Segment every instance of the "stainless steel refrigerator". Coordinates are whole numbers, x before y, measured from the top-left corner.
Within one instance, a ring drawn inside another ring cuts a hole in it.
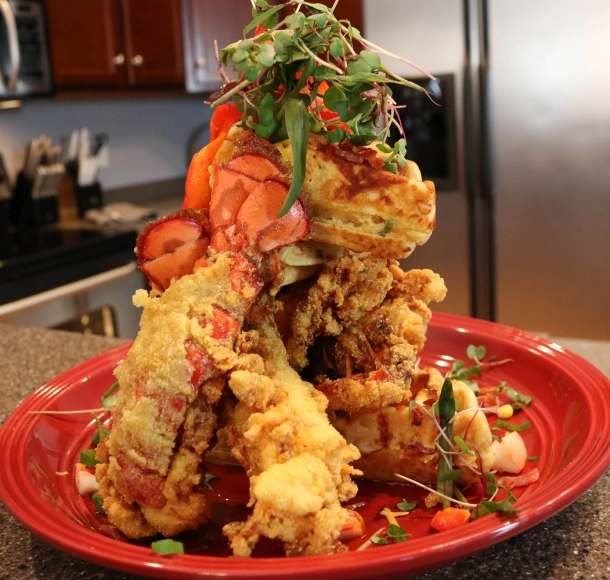
[[[437,232],[405,262],[405,266],[431,268],[443,275],[450,291],[447,300],[436,309],[486,318],[523,329],[555,335],[610,339],[610,31],[610,3],[604,0],[425,0],[365,0],[365,35],[385,48],[416,62],[430,72],[453,76],[453,98],[446,106],[451,155],[455,165],[449,179],[439,179]],[[396,71],[412,78],[419,74],[399,63],[389,63]]]

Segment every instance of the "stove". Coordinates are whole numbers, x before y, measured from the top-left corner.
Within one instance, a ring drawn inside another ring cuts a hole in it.
[[[136,230],[127,230],[102,231],[87,229],[60,229],[55,228],[25,228],[0,231],[0,305],[15,301],[117,268],[135,260],[134,250],[137,234]]]

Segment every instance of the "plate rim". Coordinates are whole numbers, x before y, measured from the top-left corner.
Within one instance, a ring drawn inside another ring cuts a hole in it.
[[[474,521],[466,527],[417,539],[407,544],[391,545],[375,552],[375,558],[370,558],[370,552],[352,552],[327,556],[305,556],[295,561],[282,558],[255,558],[256,566],[251,565],[252,560],[188,554],[170,558],[155,555],[147,548],[117,541],[96,531],[83,528],[71,520],[60,520],[52,507],[42,513],[33,507],[16,480],[11,468],[11,461],[17,451],[16,442],[24,443],[25,437],[33,428],[24,424],[33,405],[58,395],[77,378],[92,374],[124,358],[132,343],[126,343],[86,360],[56,376],[25,399],[9,416],[0,430],[0,498],[13,516],[35,535],[57,548],[85,560],[126,572],[137,573],[160,578],[226,577],[229,565],[232,577],[245,579],[290,577],[305,578],[316,572],[332,573],[338,578],[355,578],[374,573],[398,571],[410,575],[442,566],[523,532],[565,508],[577,499],[599,479],[610,465],[610,439],[598,436],[588,427],[586,443],[592,441],[594,453],[585,444],[571,463],[565,469],[568,473],[559,493],[543,484],[519,504],[523,516],[510,520],[494,515]],[[562,370],[577,371],[582,382],[590,381],[587,386],[598,392],[610,388],[610,380],[595,366],[579,355],[545,338],[501,324],[447,313],[435,313],[429,326],[456,331],[460,328],[493,336],[494,340],[514,342],[517,337],[523,347],[552,349],[554,364],[561,363]],[[610,415],[610,398],[593,396],[592,392],[577,383],[581,392],[587,396],[592,415],[599,420]],[[579,470],[575,464],[587,449],[586,471]],[[423,562],[418,553],[425,550],[427,562]],[[475,548],[465,546],[479,540]],[[297,565],[288,567],[286,561]]]

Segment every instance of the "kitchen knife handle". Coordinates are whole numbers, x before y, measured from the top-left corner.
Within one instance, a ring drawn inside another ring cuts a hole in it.
[[[20,52],[18,40],[16,21],[11,7],[8,0],[0,0],[0,10],[5,20],[8,33],[8,41],[9,55],[11,66],[11,75],[6,86],[8,91],[11,92],[15,90],[19,76],[20,68]]]

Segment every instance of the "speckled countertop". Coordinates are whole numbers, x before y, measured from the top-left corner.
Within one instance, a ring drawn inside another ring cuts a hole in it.
[[[610,470],[586,494],[565,510],[526,532],[454,564],[419,577],[424,580],[489,578],[495,580],[531,578],[535,579],[610,578]],[[0,425],[4,422],[13,409],[28,395],[54,376],[82,361],[117,345],[123,341],[33,328],[20,328],[0,323]],[[0,580],[50,579],[73,580],[78,579],[125,580],[135,577],[81,561],[50,546],[23,528],[0,503]],[[561,344],[588,359],[610,377],[610,343],[569,339],[555,339]]]

